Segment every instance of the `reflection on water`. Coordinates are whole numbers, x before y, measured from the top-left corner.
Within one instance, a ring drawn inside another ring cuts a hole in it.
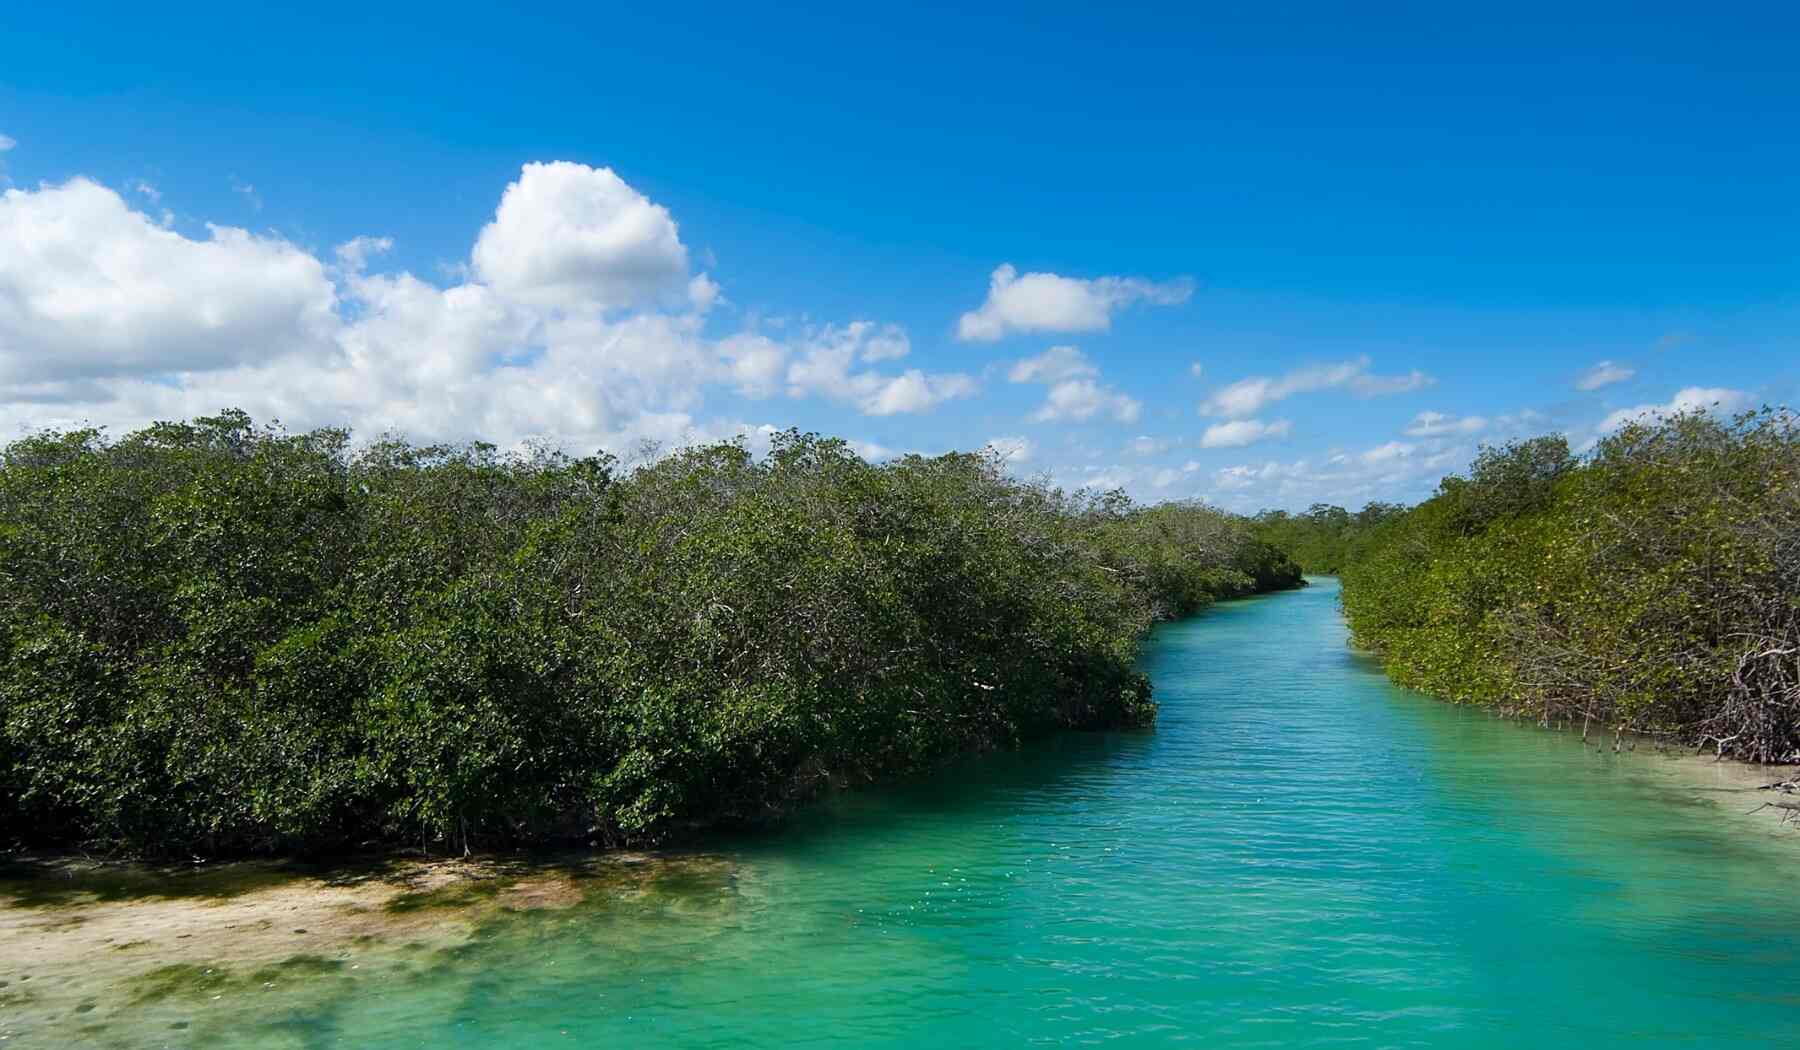
[[[524,876],[457,900],[421,899],[369,919],[404,924],[275,969],[220,966],[162,973],[161,984],[91,985],[94,997],[140,997],[83,1039],[126,1046],[959,1046],[1081,1042],[1231,1046],[1800,1045],[1800,903],[1791,889],[1800,836],[1741,814],[1755,804],[1652,755],[1625,755],[1403,693],[1346,649],[1330,580],[1303,592],[1231,604],[1159,632],[1146,658],[1163,710],[1155,733],[1064,736],[1019,753],[983,756],[916,782],[835,797],[784,828],[730,841],[715,854],[634,879]],[[59,1045],[81,1022],[72,1012],[7,1044]],[[0,996],[26,996],[15,972]]]

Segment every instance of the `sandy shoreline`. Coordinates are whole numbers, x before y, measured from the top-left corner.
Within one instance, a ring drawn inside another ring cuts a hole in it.
[[[483,923],[513,914],[571,909],[601,899],[622,900],[655,892],[659,880],[728,877],[731,868],[719,857],[615,853],[595,856],[535,858],[485,857],[456,860],[393,860],[317,874],[297,874],[282,864],[255,861],[174,868],[147,868],[63,858],[16,861],[0,875],[0,1046],[109,1045],[145,1045],[147,1033],[163,1029],[168,1045],[189,1045],[219,1037],[249,1009],[294,1010],[307,996],[341,993],[346,982],[406,975],[469,942]]]
[[[1776,804],[1800,805],[1800,765],[1760,765],[1719,758],[1685,747],[1675,747],[1637,738],[1634,758],[1656,771],[1721,805],[1735,822],[1740,818],[1754,830],[1773,830],[1786,834],[1800,834],[1800,812]],[[1603,741],[1591,740],[1589,746],[1612,748],[1610,737]]]

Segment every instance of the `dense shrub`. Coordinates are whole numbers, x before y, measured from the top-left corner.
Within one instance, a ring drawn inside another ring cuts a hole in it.
[[[382,442],[358,449],[341,430],[291,435],[230,413],[110,439],[95,431],[37,434],[6,447],[0,470],[0,815],[18,842],[105,846],[138,853],[233,853],[411,843],[435,848],[572,839],[645,842],[706,824],[759,818],[831,782],[916,768],[958,751],[1006,746],[1051,729],[1143,726],[1155,716],[1146,680],[1133,666],[1139,638],[1154,619],[1193,612],[1218,597],[1298,584],[1298,569],[1238,519],[1196,504],[1135,508],[1117,494],[1088,498],[1010,479],[992,458],[958,454],[869,465],[840,442],[787,432],[760,461],[733,443],[688,449],[627,472],[610,459]]]
[[[1800,761],[1800,436],[1787,413],[1764,410],[1723,424],[1699,413],[1625,426],[1578,459],[1561,438],[1541,438],[1483,451],[1466,477],[1446,478],[1433,498],[1381,526],[1344,572],[1343,603],[1357,642],[1379,653],[1396,680],[1448,698],[1488,705],[1544,720],[1656,733],[1755,761]]]

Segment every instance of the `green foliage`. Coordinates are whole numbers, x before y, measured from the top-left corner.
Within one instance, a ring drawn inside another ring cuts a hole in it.
[[[1307,573],[1336,575],[1359,554],[1375,528],[1405,511],[1397,504],[1371,502],[1354,514],[1339,506],[1317,503],[1299,515],[1279,510],[1264,511],[1253,519],[1256,534],[1265,542],[1289,555]]]
[[[1433,498],[1378,527],[1344,573],[1343,605],[1358,643],[1379,653],[1395,680],[1446,697],[1541,719],[1658,733],[1757,761],[1800,761],[1800,438],[1789,416],[1766,409],[1725,424],[1699,414],[1625,426],[1578,460],[1558,436],[1482,450],[1467,478],[1446,478]]]
[[[626,473],[610,459],[380,441],[358,450],[341,430],[292,435],[234,412],[109,439],[94,431],[37,434],[6,447],[0,461],[0,818],[23,841],[167,854],[328,850],[373,843],[463,846],[579,839],[641,843],[717,822],[759,819],[828,784],[922,767],[958,751],[1007,746],[1051,730],[1145,725],[1156,710],[1134,661],[1140,636],[1155,619],[1192,613],[1218,598],[1299,585],[1299,569],[1239,519],[1197,504],[1135,508],[1119,494],[1091,497],[1014,481],[989,457],[956,454],[868,465],[840,442],[787,432],[760,461],[733,443],[687,449]]]

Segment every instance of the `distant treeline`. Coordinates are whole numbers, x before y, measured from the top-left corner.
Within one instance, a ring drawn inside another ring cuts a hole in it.
[[[1700,414],[1624,426],[1578,458],[1561,437],[1544,437],[1482,450],[1465,476],[1445,478],[1434,497],[1354,538],[1343,572],[1342,601],[1357,643],[1377,652],[1396,681],[1444,696],[1550,722],[1655,733],[1753,761],[1800,761],[1800,435],[1786,412],[1765,410],[1724,423]]]
[[[1403,513],[1407,509],[1398,504],[1371,502],[1355,514],[1339,506],[1316,503],[1303,513],[1293,514],[1280,510],[1263,511],[1253,519],[1256,535],[1290,555],[1306,573],[1336,575],[1359,554],[1375,527]]]
[[[789,431],[760,459],[733,443],[690,448],[627,471],[611,459],[381,441],[359,448],[339,429],[293,435],[230,413],[108,439],[96,431],[43,433],[0,451],[0,837],[18,844],[91,846],[141,854],[217,854],[419,845],[434,849],[571,840],[642,843],[705,825],[760,818],[831,783],[923,767],[958,751],[1002,747],[1054,729],[1142,726],[1155,718],[1148,682],[1134,667],[1139,639],[1154,620],[1195,612],[1217,598],[1299,585],[1299,569],[1239,518],[1195,504],[1134,507],[1120,494],[1088,497],[1011,479],[992,456],[959,454],[868,464],[841,442]]]

